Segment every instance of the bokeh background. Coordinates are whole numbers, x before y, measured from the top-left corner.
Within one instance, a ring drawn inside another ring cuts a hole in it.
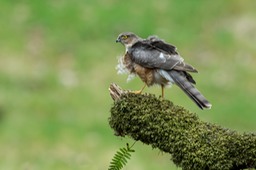
[[[105,170],[118,148],[126,146],[127,142],[132,143],[132,139],[126,138],[122,139],[114,135],[108,124],[109,111],[113,103],[108,92],[109,83],[115,82],[124,88],[136,90],[142,87],[141,81],[137,78],[126,84],[127,75],[117,75],[115,68],[118,57],[124,53],[124,47],[114,42],[119,32],[132,31],[145,38],[149,35],[156,35],[177,46],[180,53],[186,61],[196,67],[201,72],[193,75],[201,92],[212,102],[213,106],[211,110],[202,111],[186,97],[184,93],[175,86],[166,91],[166,98],[171,100],[176,104],[181,105],[198,114],[200,119],[242,132],[256,132],[256,89],[256,45],[256,1],[252,0],[244,1],[225,1],[221,0],[209,1],[202,0],[192,1],[166,0],[77,0],[73,1],[65,0],[23,0],[19,1],[1,0],[0,5],[0,142],[0,169],[7,170],[19,169],[24,170]],[[134,148],[136,151],[124,169],[141,170],[170,169],[179,169],[170,161],[171,156],[137,142]],[[161,91],[159,87],[153,87],[144,91],[160,95]]]

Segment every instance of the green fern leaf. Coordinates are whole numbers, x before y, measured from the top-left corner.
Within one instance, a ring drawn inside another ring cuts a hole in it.
[[[128,143],[127,144],[127,148],[121,148],[117,151],[112,159],[111,163],[110,161],[110,165],[108,169],[109,170],[120,170],[126,165],[128,161],[131,157],[131,153],[136,151],[132,149],[131,149],[134,144],[130,147]]]

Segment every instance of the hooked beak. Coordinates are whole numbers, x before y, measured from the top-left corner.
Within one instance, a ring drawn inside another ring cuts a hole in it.
[[[119,36],[116,40],[116,43],[121,42],[121,40]]]

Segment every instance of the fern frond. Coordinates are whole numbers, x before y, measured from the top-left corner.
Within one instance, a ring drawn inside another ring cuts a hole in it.
[[[110,161],[110,165],[108,169],[109,170],[121,170],[127,163],[127,159],[128,161],[131,157],[131,153],[136,151],[130,148],[132,148],[134,144],[130,147],[128,143],[127,142],[127,147],[125,148],[121,148],[117,151],[112,159],[111,163]]]

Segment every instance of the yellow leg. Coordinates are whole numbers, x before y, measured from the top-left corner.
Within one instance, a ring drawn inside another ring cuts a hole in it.
[[[162,98],[164,98],[164,85],[161,85]]]
[[[146,85],[145,83],[141,90],[135,91],[132,92],[136,94],[141,94],[144,89],[146,86]]]

